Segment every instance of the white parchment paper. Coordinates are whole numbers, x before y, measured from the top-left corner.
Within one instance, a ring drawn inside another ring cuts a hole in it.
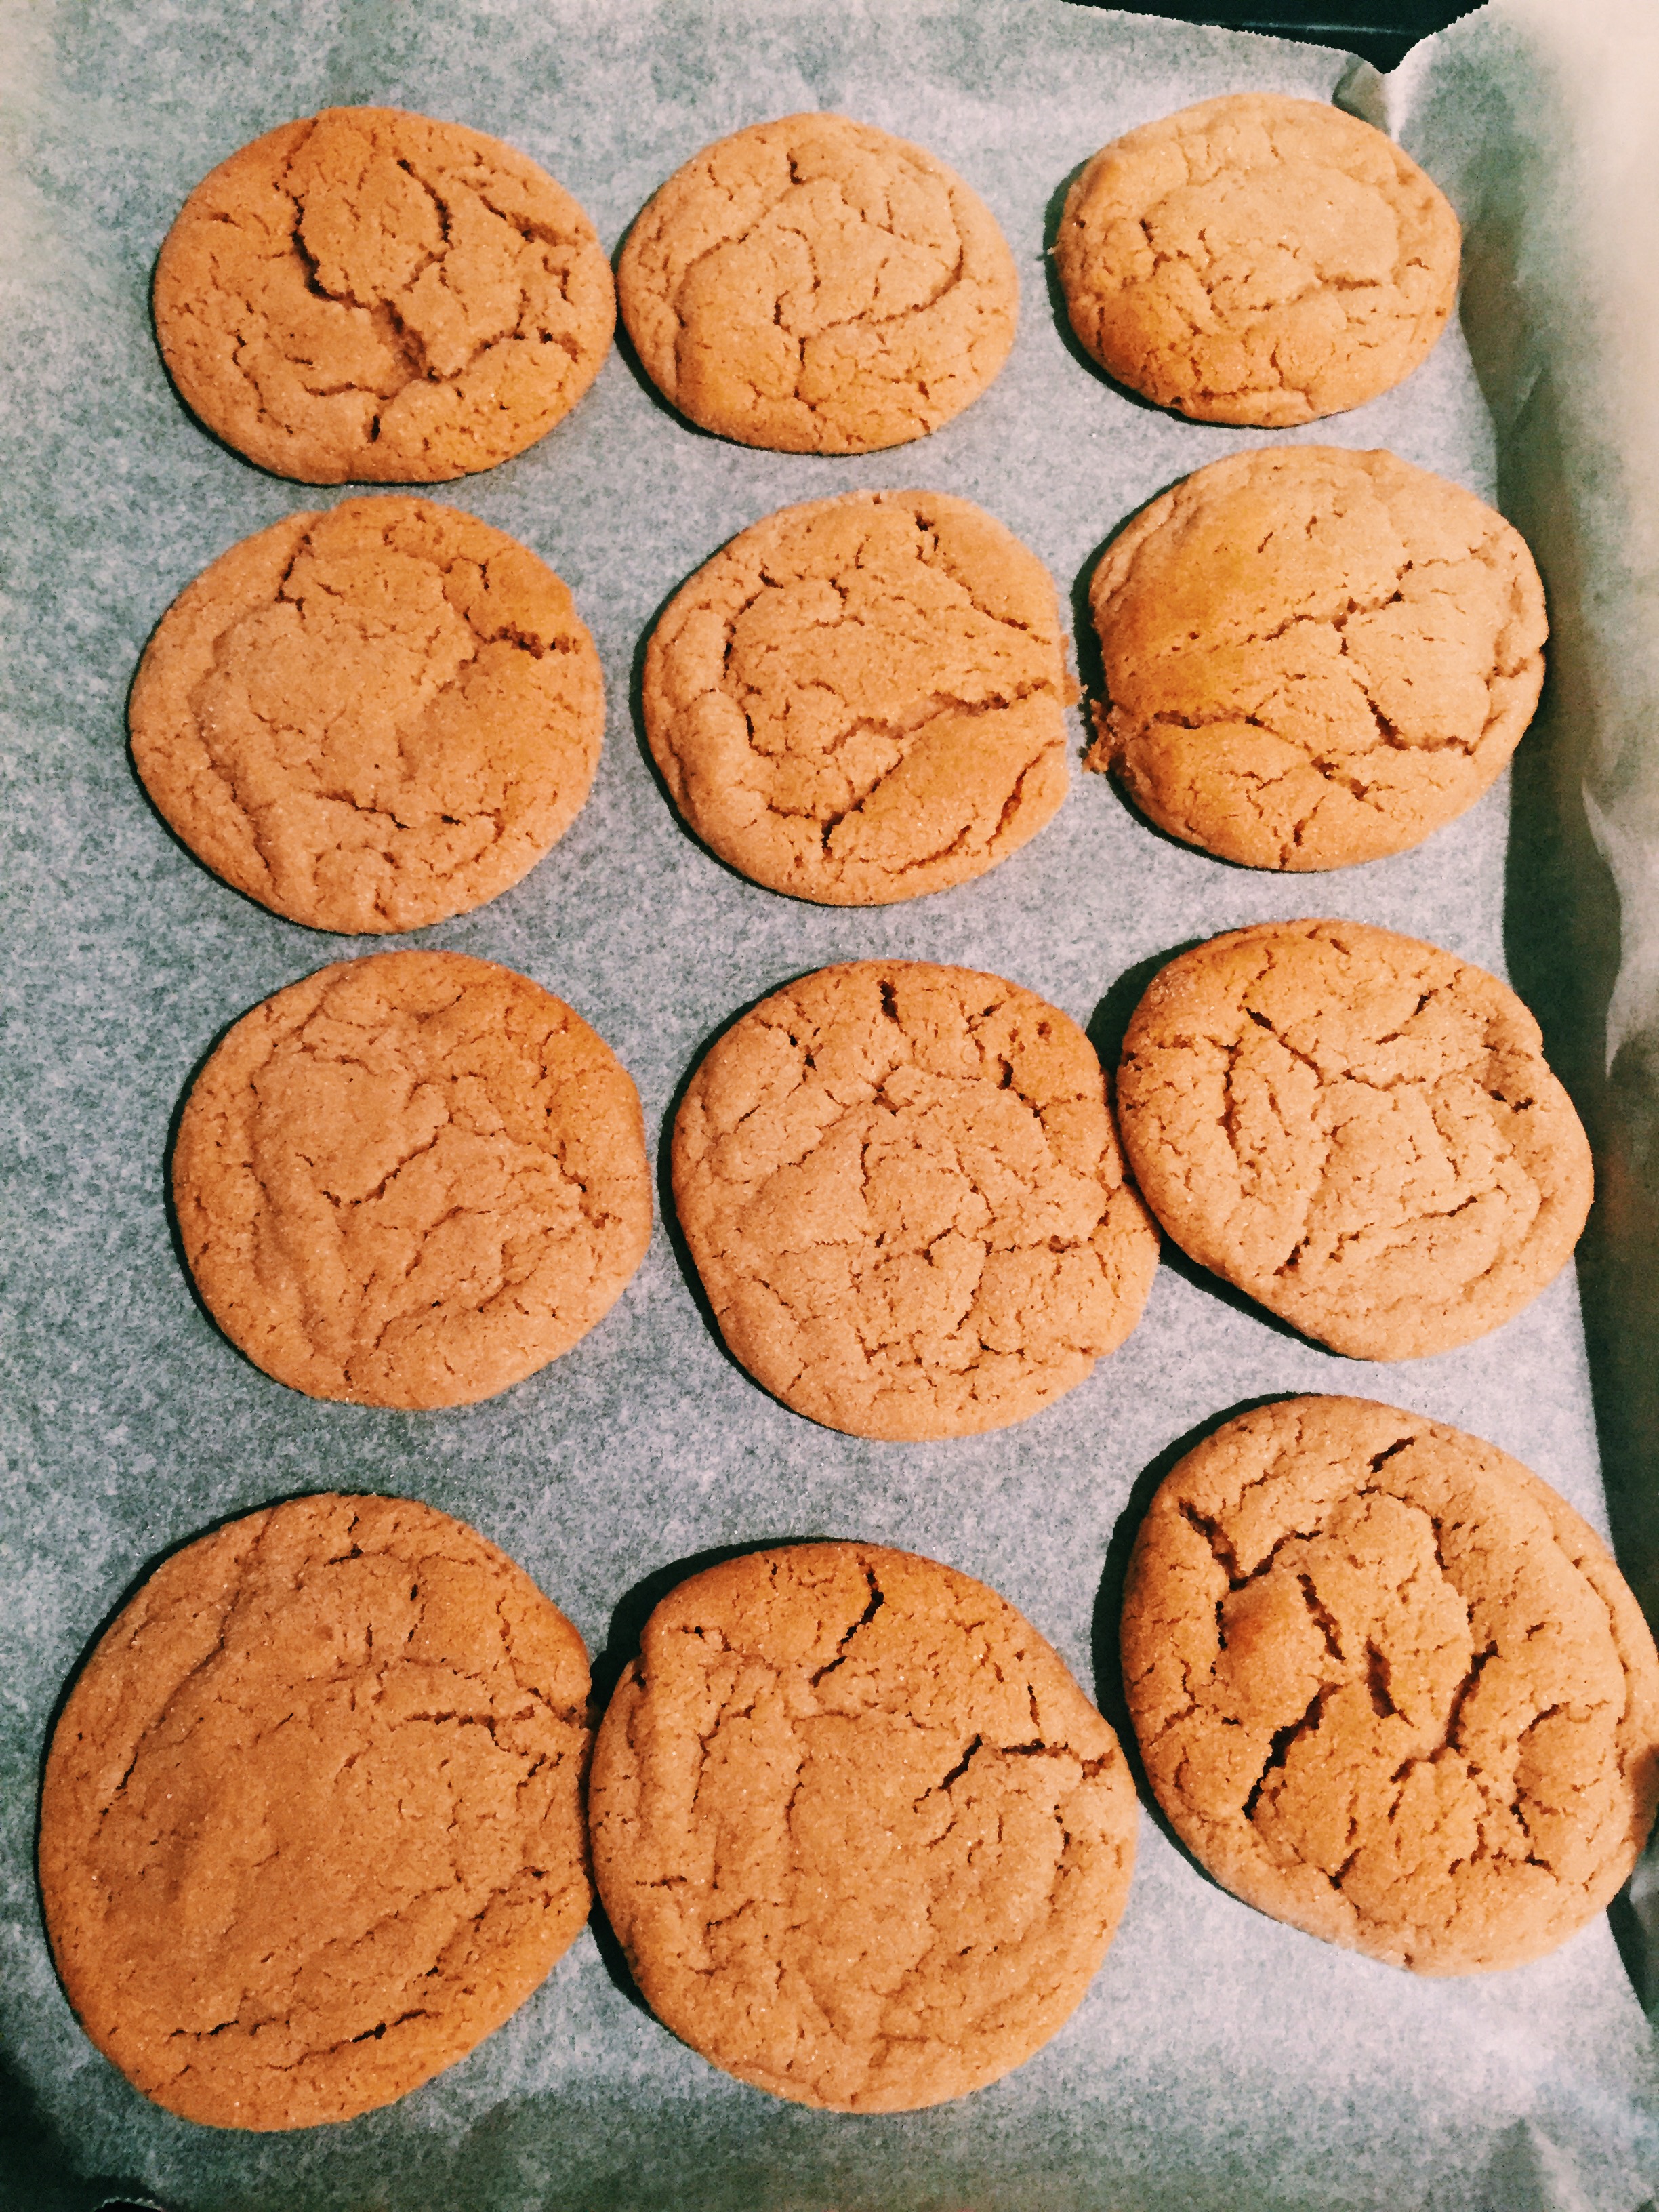
[[[137,0],[14,4],[8,20],[3,769],[5,1348],[0,1581],[0,2203],[80,2212],[123,2189],[199,2212],[874,2208],[1459,2208],[1629,2212],[1659,2189],[1659,2076],[1647,2023],[1606,1920],[1531,1968],[1462,1982],[1415,1981],[1264,1920],[1208,1883],[1147,1812],[1124,1928],[1075,2021],[1019,2073],[960,2105],[884,2120],[807,2113],[727,2081],[654,2024],[590,1934],[508,2026],[462,2063],[386,2112],[295,2136],[249,2137],[194,2129],[138,2098],[82,2039],[52,1972],[32,1867],[39,1765],[58,1699],[88,1644],[157,1556],[221,1518],[319,1486],[408,1493],[465,1517],[516,1556],[577,1622],[608,1681],[654,1596],[712,1548],[811,1534],[866,1536],[932,1553],[988,1581],[1030,1616],[1116,1717],[1115,1590],[1139,1510],[1184,1442],[1259,1397],[1319,1389],[1383,1397],[1492,1438],[1606,1527],[1649,1598],[1659,1553],[1644,1458],[1659,1317],[1652,1263],[1659,953],[1639,893],[1654,875],[1653,718],[1659,691],[1650,368],[1659,314],[1636,193],[1654,178],[1652,106],[1632,90],[1642,11],[1502,0],[1378,79],[1335,52],[1034,0]],[[191,1298],[163,1196],[172,1125],[195,1067],[230,1021],[325,961],[414,940],[504,960],[571,1000],[637,1079],[653,1142],[703,1047],[736,1012],[794,973],[884,952],[998,970],[1064,1006],[1110,1052],[1141,985],[1173,949],[1246,921],[1317,912],[1401,927],[1513,976],[1595,1131],[1606,1198],[1586,1248],[1589,1346],[1571,1273],[1496,1337],[1436,1359],[1381,1368],[1309,1346],[1171,1255],[1139,1331],[1086,1385],[1022,1427],[965,1443],[880,1446],[818,1430],[766,1398],[722,1352],[667,1226],[607,1322],[553,1368],[486,1406],[425,1416],[317,1404],[271,1382],[234,1354]],[[659,606],[722,540],[780,503],[861,486],[927,486],[978,500],[1038,552],[1078,611],[1098,549],[1144,501],[1206,460],[1284,435],[1184,423],[1115,390],[1065,337],[1043,252],[1069,175],[1108,137],[1200,97],[1257,88],[1328,98],[1339,88],[1398,131],[1450,193],[1469,231],[1463,319],[1396,392],[1291,437],[1391,449],[1504,504],[1540,555],[1557,638],[1546,708],[1505,784],[1417,851],[1328,878],[1252,875],[1155,836],[1094,776],[1024,852],[975,884],[867,913],[799,906],[726,872],[684,833],[648,767],[634,702],[641,644]],[[922,444],[854,461],[758,453],[699,434],[666,410],[619,350],[574,415],[525,456],[438,493],[531,544],[567,578],[605,657],[611,717],[594,798],[553,855],[501,900],[412,940],[325,939],[265,914],[206,874],[149,809],[125,754],[125,696],[145,638],[176,592],[225,546],[286,514],[338,498],[262,475],[211,440],[179,406],[156,356],[147,299],[155,252],[187,190],[237,145],[289,117],[350,100],[402,105],[506,136],[575,191],[611,248],[654,186],[710,138],[796,108],[833,107],[930,145],[987,198],[1016,250],[1024,305],[1013,358],[981,401]]]

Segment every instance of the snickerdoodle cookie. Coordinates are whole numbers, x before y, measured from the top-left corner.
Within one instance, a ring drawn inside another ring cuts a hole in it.
[[[852,1434],[906,1441],[975,1434],[1020,1421],[1082,1382],[1139,1321],[1157,1264],[1158,1235],[1124,1172],[1100,1065],[1086,1037],[1066,1016],[1017,985],[970,970],[900,961],[872,961],[826,969],[789,985],[741,1018],[712,1048],[689,1085],[674,1127],[674,1200],[689,1246],[728,1346],[758,1382],[799,1413]]]
[[[785,451],[856,454],[925,436],[964,409],[997,375],[1014,341],[1018,286],[1012,256],[990,211],[958,176],[924,149],[837,114],[806,113],[749,128],[704,149],[663,185],[635,222],[618,262],[617,287],[623,318],[645,369],[665,396],[696,424],[742,443]]]
[[[1089,601],[1101,640],[1109,706],[1086,765],[1115,769],[1139,807],[1161,828],[1225,859],[1260,867],[1306,870],[1347,866],[1409,848],[1468,807],[1499,773],[1527,726],[1540,691],[1547,622],[1538,571],[1519,532],[1468,491],[1382,453],[1305,446],[1253,450],[1209,465],[1152,503],[1113,543],[1094,572]]]
[[[382,1498],[313,1495],[238,1519],[165,1560],[104,1634],[75,1686],[53,1735],[40,1808],[40,1881],[53,1951],[70,2001],[92,2040],[144,2094],[185,2118],[218,2127],[276,2130],[342,2120],[394,2100],[466,2053],[529,1997],[583,1926],[591,1904],[580,1794],[589,1740],[587,1660],[577,1632],[514,1563],[465,1525],[420,1504]]]
[[[1065,707],[1071,692],[1054,589],[1044,566],[998,522],[970,502],[934,493],[859,493],[782,509],[744,531],[688,581],[660,617],[648,646],[642,693],[647,734],[673,798],[693,830],[721,859],[766,887],[822,903],[873,905],[921,896],[982,873],[1024,843],[1053,816],[1066,793]]]
[[[1425,359],[1446,322],[1457,293],[1460,226],[1444,197],[1416,163],[1378,130],[1328,105],[1278,94],[1249,93],[1208,100],[1134,130],[1102,149],[1079,175],[1069,193],[1054,248],[1073,329],[1083,344],[1115,378],[1158,403],[1204,421],[1285,428],[1356,406],[1395,386]]]
[[[1523,1308],[1567,1262],[1584,1224],[1593,1188],[1589,1144],[1568,1096],[1545,1062],[1538,1024],[1514,994],[1491,975],[1427,944],[1352,921],[1310,921],[1260,925],[1218,937],[1172,960],[1151,983],[1128,1024],[1117,1088],[1124,1148],[1147,1202],[1168,1233],[1193,1257],[1310,1335],[1352,1357],[1388,1360],[1435,1354],[1496,1328]]]
[[[979,2088],[1024,2061],[1054,2034],[1080,2002],[1120,1918],[1132,1869],[1138,1810],[1117,1739],[1043,1639],[996,1593],[951,1569],[902,1552],[858,1543],[815,1543],[752,1553],[682,1583],[657,1608],[605,1713],[596,1742],[589,1803],[595,1882],[642,1991],[664,2022],[710,2061],[760,2088],[821,2108],[870,2112],[917,2109]]]
[[[600,754],[605,705],[599,656],[562,580],[514,538],[456,509],[398,495],[349,501],[323,514],[297,514],[230,549],[185,589],[162,619],[141,665],[130,706],[134,762],[156,806],[191,851],[235,887],[292,921],[351,933],[409,930],[472,908],[517,882],[564,832],[587,795]]]
[[[1136,1538],[1121,1622],[1125,1686],[1149,1780],[1178,1834],[1218,1881],[1256,1908],[1316,1935],[1425,1974],[1460,1974],[1513,1966],[1551,1950],[1607,1904],[1631,1871],[1649,1832],[1659,1790],[1659,1660],[1642,1614],[1604,1544],[1543,1481],[1491,1444],[1423,1418],[1356,1399],[1310,1397],[1282,1401],[1235,1419],[1182,1459],[1161,1486]]]
[[[266,1374],[314,1396],[392,1407],[427,1407],[474,1402],[519,1382],[571,1347],[610,1310],[644,1256],[651,1224],[650,1176],[637,1091],[606,1045],[568,1006],[522,975],[456,953],[404,951],[331,966],[280,992],[236,1023],[198,1075],[182,1115],[172,1174],[180,1235],[198,1291],[220,1328]]]
[[[474,130],[392,109],[349,106],[281,126],[228,157],[191,191],[160,252],[153,295],[158,342],[181,396],[208,428],[260,467],[307,483],[442,481],[493,466],[539,439],[574,406],[596,375],[615,330],[615,294],[609,265],[590,221],[568,193],[522,153]]]

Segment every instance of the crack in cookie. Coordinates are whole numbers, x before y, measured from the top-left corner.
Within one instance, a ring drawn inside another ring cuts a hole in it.
[[[1470,806],[1504,766],[1530,720],[1541,686],[1547,627],[1542,587],[1523,539],[1472,494],[1385,453],[1312,447],[1245,453],[1205,467],[1153,502],[1109,546],[1089,589],[1109,696],[1086,767],[1115,769],[1140,810],[1170,834],[1242,865],[1295,871],[1345,866],[1407,848]]]
[[[656,625],[647,649],[641,696],[647,738],[673,799],[693,830],[725,861],[769,889],[825,904],[878,904],[921,896],[977,877],[1018,849],[1051,818],[1066,793],[1065,707],[1072,697],[1056,598],[1048,571],[1009,532],[969,502],[933,493],[865,492],[783,509],[744,530],[683,586]]]
[[[1054,249],[1073,326],[1080,343],[1114,377],[1151,399],[1200,420],[1285,428],[1356,406],[1394,386],[1421,362],[1439,336],[1456,297],[1461,244],[1458,222],[1445,198],[1417,164],[1379,131],[1333,106],[1279,94],[1224,95],[1137,129],[1099,151],[1070,188]]]
[[[1485,1972],[1543,1955],[1606,1905],[1640,1854],[1659,1795],[1659,1662],[1642,1616],[1603,1544],[1545,1483],[1492,1445],[1413,1415],[1354,1399],[1304,1397],[1231,1420],[1182,1460],[1161,1485],[1136,1540],[1126,1588],[1121,1637],[1126,1691],[1150,1782],[1181,1838],[1222,1884],[1263,1912],[1425,1974]]]
[[[710,1050],[689,1086],[675,1126],[672,1158],[675,1202],[690,1249],[729,1347],[757,1381],[799,1413],[852,1434],[908,1440],[978,1433],[1024,1419],[1080,1382],[1137,1323],[1157,1265],[1158,1237],[1121,1166],[1102,1070],[1086,1036],[1063,1014],[1015,985],[967,969],[872,961],[823,970],[787,988],[741,1018]]]
[[[617,264],[622,315],[646,370],[665,396],[694,422],[727,438],[775,450],[853,453],[888,447],[927,434],[967,406],[996,376],[1014,341],[1018,284],[1011,252],[988,210],[957,175],[923,149],[837,115],[810,113],[753,127],[704,149],[662,186],[634,224]]]
[[[474,1402],[520,1381],[570,1348],[609,1311],[641,1261],[651,1229],[650,1176],[637,1092],[608,1048],[567,1005],[512,971],[453,953],[387,953],[324,969],[258,1006],[232,1029],[198,1078],[182,1116],[172,1174],[181,1238],[198,1289],[224,1333],[267,1374],[313,1396],[410,1408]]]
[[[76,2011],[94,2041],[143,2093],[182,2117],[211,2126],[277,2130],[337,2121],[391,2101],[465,2054],[525,2002],[584,1926],[591,1902],[580,1793],[589,1742],[586,1656],[574,1628],[513,1562],[459,1522],[409,1501],[325,1496],[301,1498],[232,1522],[165,1561],[106,1632],[75,1686],[53,1736],[42,1797],[40,1875],[54,1954]]]
[[[1129,1885],[1136,1818],[1134,1795],[1117,1741],[1048,1644],[996,1593],[935,1562],[872,1545],[819,1543],[753,1554],[693,1577],[659,1605],[606,1711],[596,1744],[589,1804],[596,1882],[643,1994],[666,2024],[715,2064],[775,2094],[834,2111],[915,2110],[973,2090],[1021,2063],[1054,2033],[1079,2003],[1111,1939]]]
[[[1593,1191],[1589,1147],[1570,1099],[1543,1060],[1540,1030],[1522,1002],[1494,977],[1431,946],[1358,923],[1308,921],[1258,926],[1217,938],[1171,962],[1153,979],[1129,1024],[1117,1087],[1124,1145],[1138,1182],[1164,1229],[1194,1258],[1300,1329],[1352,1358],[1393,1359],[1430,1356],[1497,1328],[1531,1301],[1572,1255]]]
[[[229,550],[185,590],[163,617],[143,660],[129,706],[135,764],[155,805],[191,850],[239,890],[306,927],[355,933],[410,930],[469,910],[516,884],[563,834],[588,795],[600,755],[605,702],[599,656],[562,581],[526,548],[471,516],[416,499],[350,500],[323,514],[299,514]]]
[[[597,374],[615,330],[615,287],[596,233],[574,199],[526,156],[484,134],[392,109],[337,108],[269,133],[224,161],[191,192],[161,250],[154,294],[158,342],[181,395],[206,426],[258,465],[304,482],[435,482],[494,466],[541,437],[575,404]]]

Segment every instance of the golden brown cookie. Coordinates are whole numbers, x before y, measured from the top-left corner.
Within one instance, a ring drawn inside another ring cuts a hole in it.
[[[353,499],[323,514],[298,514],[230,549],[179,596],[150,640],[129,704],[134,760],[152,799],[185,845],[234,886],[293,921],[354,933],[409,930],[469,910],[518,882],[564,832],[587,796],[599,757],[605,708],[599,658],[562,580],[526,547],[470,515],[416,498]]]
[[[996,376],[1014,342],[1018,282],[1010,250],[988,209],[959,177],[924,149],[837,114],[806,112],[745,130],[706,148],[668,179],[635,222],[617,265],[622,317],[647,373],[681,412],[705,428],[744,443],[781,451],[858,453],[901,444],[933,431],[974,400]]]
[[[1459,224],[1446,199],[1419,166],[1378,130],[1331,106],[1279,94],[1250,93],[1212,99],[1133,131],[1100,150],[1069,191],[1054,249],[1073,328],[1082,344],[1122,384],[1200,421],[1287,427],[1357,406],[1399,384],[1431,351],[1455,301],[1461,246]]]
[[[1023,2063],[1054,2034],[1081,2001],[1121,1917],[1133,1864],[1137,1801],[1117,1740],[1044,1640],[995,1592],[945,1565],[871,1544],[816,1543],[750,1554],[694,1576],[659,1604],[599,1726],[589,1801],[596,1883],[641,1990],[665,2024],[715,2064],[762,2089],[820,2108],[870,2112],[918,2109],[978,2088]]]
[[[1182,1460],[1160,1486],[1137,1536],[1126,1588],[1121,1636],[1126,1690],[1149,1780],[1177,1833],[1218,1881],[1264,1913],[1422,1974],[1461,1974],[1514,1966],[1552,1950],[1608,1903],[1635,1865],[1659,1797],[1659,1659],[1642,1615],[1604,1544],[1544,1482],[1497,1449],[1461,1431],[1377,1403],[1310,1396],[1265,1407],[1230,1422]]]
[[[522,153],[478,131],[393,109],[350,106],[282,126],[231,155],[191,193],[160,252],[153,297],[158,342],[181,396],[208,428],[260,467],[307,483],[442,481],[495,465],[542,437],[577,403],[599,370],[615,329],[615,295],[609,265],[590,221],[568,193]]]
[[[266,1374],[316,1397],[424,1408],[473,1402],[518,1382],[570,1348],[610,1310],[643,1258],[651,1225],[650,1177],[637,1091],[606,1045],[566,1004],[513,970],[453,953],[401,951],[331,966],[275,994],[235,1024],[198,1075],[182,1115],[172,1172],[183,1247],[203,1299],[225,1334]]]
[[[465,2054],[532,1995],[582,1927],[591,1905],[580,1792],[589,1741],[586,1654],[574,1628],[514,1563],[465,1525],[417,1503],[383,1498],[309,1496],[236,1520],[165,1560],[98,1642],[58,1719],[46,1771],[40,1830],[40,1881],[53,1952],[70,1999],[91,2039],[138,2089],[173,2112],[209,2125],[272,2130],[341,2120],[392,2100]]]
[[[1547,625],[1541,583],[1520,533],[1468,492],[1383,453],[1303,447],[1255,449],[1208,465],[1154,501],[1115,540],[1095,571],[1089,594],[1111,702],[1085,766],[1115,769],[1139,807],[1163,830],[1225,859],[1259,867],[1305,870],[1348,866],[1409,848],[1470,805],[1499,773],[1524,732],[1540,695]]]
[[[1030,839],[1057,810],[1067,789],[1064,708],[1071,692],[1054,589],[1046,569],[1011,533],[971,502],[927,492],[861,492],[782,509],[745,530],[687,582],[660,617],[647,647],[642,694],[647,736],[674,799],[693,830],[721,859],[766,887],[823,903],[866,906],[917,896],[981,874]]]
[[[1139,1321],[1158,1260],[1158,1236],[1123,1169],[1100,1064],[1088,1039],[1066,1016],[1016,984],[969,970],[898,960],[834,966],[791,984],[742,1017],[710,1049],[688,1088],[676,1122],[672,1156],[675,1206],[727,1346],[759,1382],[799,1413],[854,1435],[911,1441],[980,1433],[1024,1419],[1082,1382]]]
[[[1539,1026],[1516,996],[1492,975],[1429,945],[1353,921],[1307,921],[1260,925],[1218,937],[1172,960],[1150,984],[1128,1025],[1118,1082],[1118,1111],[1128,1162],[1158,1222],[1186,1252],[1303,1331],[1350,1357],[1386,1360],[1430,1356],[1496,1329],[1524,1307],[1568,1261],[1593,1194],[1589,1147],[1568,1096],[1545,1063]]]

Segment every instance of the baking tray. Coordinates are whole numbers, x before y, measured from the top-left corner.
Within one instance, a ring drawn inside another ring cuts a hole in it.
[[[1617,1540],[1638,1589],[1654,1590],[1643,1447],[1656,1296],[1641,1259],[1645,1030],[1626,1002],[1622,1060],[1606,1062],[1624,925],[1604,851],[1644,852],[1617,773],[1586,804],[1583,775],[1658,690],[1630,635],[1632,583],[1604,428],[1581,389],[1600,376],[1557,115],[1571,104],[1518,0],[1434,40],[1389,81],[1333,51],[1034,0],[666,0],[68,5],[10,15],[8,473],[6,1042],[0,1133],[8,1149],[0,1832],[0,2203],[79,2212],[122,2193],[192,2212],[875,2208],[1542,2207],[1631,2212],[1659,2182],[1659,2070],[1639,2001],[1607,1919],[1532,1967],[1460,1982],[1416,1981],[1262,1919],[1206,1881],[1147,1810],[1125,1923],[1079,2015],[1030,2064],[975,2098],[915,2116],[853,2119],[781,2104],[717,2074],[650,2020],[597,1924],[510,2023],[466,2060],[397,2105],[343,2126],[271,2138],[198,2130],[138,2098],[80,2035],[50,1966],[32,1869],[40,1759],[63,1687],[100,1628],[160,1554],[230,1515],[323,1486],[410,1494],[469,1520],[520,1560],[578,1624],[608,1683],[655,1596],[713,1551],[803,1534],[859,1535],[933,1553],[990,1583],[1030,1617],[1116,1717],[1115,1590],[1139,1508],[1182,1447],[1244,1403],[1299,1389],[1377,1395],[1493,1439],[1557,1486]],[[817,1429],[764,1396],[725,1355],[667,1218],[620,1304],[569,1356],[485,1406],[424,1415],[315,1403],[268,1381],[233,1351],[192,1299],[164,1202],[170,1135],[191,1074],[230,1021],[325,961],[412,941],[503,960],[571,1000],[638,1081],[653,1148],[702,1049],[738,1011],[789,976],[836,959],[900,954],[1000,971],[1065,1007],[1109,1057],[1139,988],[1171,950],[1226,927],[1315,912],[1406,928],[1515,979],[1591,1122],[1613,1194],[1588,1239],[1589,1346],[1571,1271],[1498,1335],[1431,1361],[1346,1363],[1301,1340],[1169,1251],[1139,1330],[1086,1384],[1019,1428],[952,1444],[878,1445]],[[638,725],[640,651],[655,612],[721,541],[781,503],[860,487],[926,486],[978,500],[1038,552],[1073,604],[1084,680],[1095,674],[1082,594],[1098,550],[1144,501],[1202,462],[1285,435],[1185,423],[1116,391],[1068,341],[1043,258],[1069,175],[1104,139],[1195,99],[1249,88],[1334,94],[1400,128],[1459,205],[1468,239],[1463,319],[1396,392],[1289,438],[1383,447],[1502,500],[1535,544],[1557,635],[1546,708],[1510,779],[1417,851],[1327,878],[1233,870],[1150,832],[1103,778],[1079,775],[1054,823],[990,877],[919,902],[866,912],[809,908],[762,891],[716,863],[680,826],[655,780]],[[923,443],[854,460],[759,453],[700,434],[663,406],[621,347],[574,414],[525,456],[437,493],[525,540],[568,581],[605,659],[611,714],[594,797],[553,854],[491,906],[410,939],[328,939],[272,917],[207,875],[149,810],[125,750],[125,695],[146,637],[177,590],[228,544],[290,512],[343,498],[264,476],[210,439],[179,406],[156,356],[147,302],[155,251],[187,190],[226,153],[287,117],[349,100],[403,105],[506,136],[574,191],[611,249],[657,183],[708,139],[796,108],[834,107],[932,146],[990,202],[1017,253],[1024,299],[1015,354],[985,398]],[[1638,1972],[1640,1891],[1622,1926]]]

